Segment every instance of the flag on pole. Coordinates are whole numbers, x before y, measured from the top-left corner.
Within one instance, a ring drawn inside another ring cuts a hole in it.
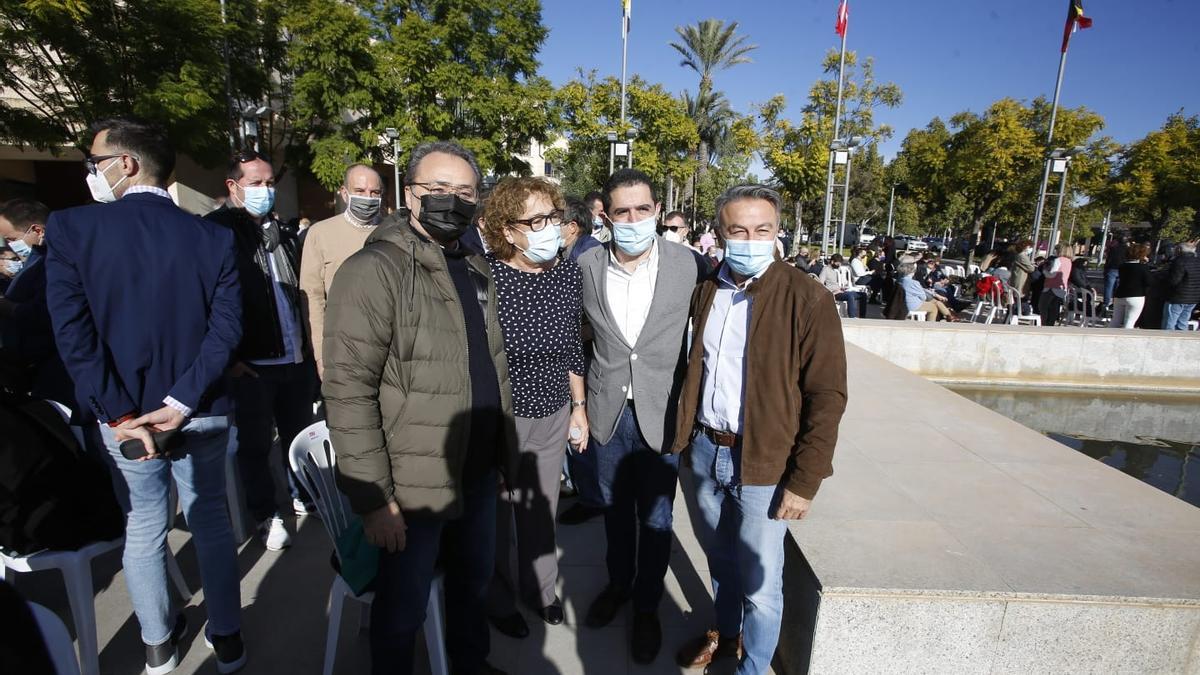
[[[623,26],[623,34],[627,34],[630,30],[631,26],[631,0],[621,0],[622,4]]]
[[[1071,34],[1080,29],[1086,29],[1091,27],[1093,23],[1092,19],[1084,16],[1082,4],[1082,0],[1068,0],[1069,6],[1061,50],[1065,53],[1067,50]]]
[[[839,5],[835,27],[835,32],[841,37],[845,37],[848,24],[848,0],[841,0]]]

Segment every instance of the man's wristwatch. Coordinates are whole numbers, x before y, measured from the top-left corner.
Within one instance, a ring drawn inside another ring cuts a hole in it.
[[[571,407],[573,408],[580,407],[584,407],[586,404],[586,399],[579,400],[571,400]]]

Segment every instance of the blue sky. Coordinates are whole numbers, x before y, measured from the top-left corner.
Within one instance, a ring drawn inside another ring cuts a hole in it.
[[[877,80],[899,84],[905,97],[900,108],[877,112],[877,121],[891,124],[897,133],[880,148],[891,158],[908,130],[963,110],[980,111],[1004,95],[1027,100],[1052,96],[1068,2],[1061,0],[850,0],[849,49],[875,58]],[[1093,28],[1075,33],[1071,41],[1061,105],[1085,105],[1104,116],[1106,134],[1128,143],[1161,126],[1168,115],[1182,108],[1190,114],[1200,114],[1200,0],[1084,0],[1085,14],[1095,19]],[[838,0],[633,0],[633,21],[629,49],[629,72],[663,84],[673,93],[696,88],[698,75],[678,65],[680,59],[668,43],[676,38],[674,27],[709,18],[739,21],[741,31],[760,47],[752,54],[755,62],[716,74],[715,82],[740,112],[779,93],[785,95],[796,112],[819,73],[823,53],[839,43],[833,28]],[[543,74],[559,85],[572,78],[577,68],[596,69],[600,75],[620,75],[620,0],[543,0],[543,20],[550,32],[540,56]]]

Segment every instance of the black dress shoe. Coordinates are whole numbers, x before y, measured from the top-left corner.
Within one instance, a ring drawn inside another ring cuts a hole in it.
[[[662,635],[661,626],[656,612],[636,612],[634,618],[631,639],[631,655],[634,661],[639,664],[648,664],[654,661],[658,654],[662,643]]]
[[[613,620],[620,609],[629,598],[629,592],[609,584],[593,602],[588,611],[585,622],[588,627],[595,628],[601,628],[608,625]]]
[[[530,631],[526,621],[520,612],[515,612],[507,616],[503,617],[488,616],[489,621],[498,631],[507,636],[516,639],[522,639],[528,636]]]
[[[577,502],[568,508],[559,515],[558,520],[559,524],[570,526],[581,524],[603,513],[604,509],[585,505],[583,503]]]
[[[559,625],[563,623],[564,619],[564,614],[563,609],[560,603],[556,601],[555,603],[545,606],[539,610],[539,615],[546,624],[551,625]]]

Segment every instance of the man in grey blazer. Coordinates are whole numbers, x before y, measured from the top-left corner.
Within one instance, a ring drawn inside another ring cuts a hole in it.
[[[587,452],[594,452],[605,510],[609,584],[591,605],[585,622],[596,629],[609,624],[625,602],[632,600],[635,611],[630,649],[635,662],[653,662],[661,646],[661,627],[657,618],[671,546],[672,510],[678,475],[677,458],[664,453],[673,439],[678,393],[685,367],[688,314],[692,291],[705,268],[690,249],[656,235],[660,205],[654,198],[649,177],[638,171],[626,168],[612,175],[603,192],[604,207],[612,223],[612,241],[584,253],[578,260],[583,276],[583,305],[594,332],[594,355],[587,374],[587,412],[592,436]]]

